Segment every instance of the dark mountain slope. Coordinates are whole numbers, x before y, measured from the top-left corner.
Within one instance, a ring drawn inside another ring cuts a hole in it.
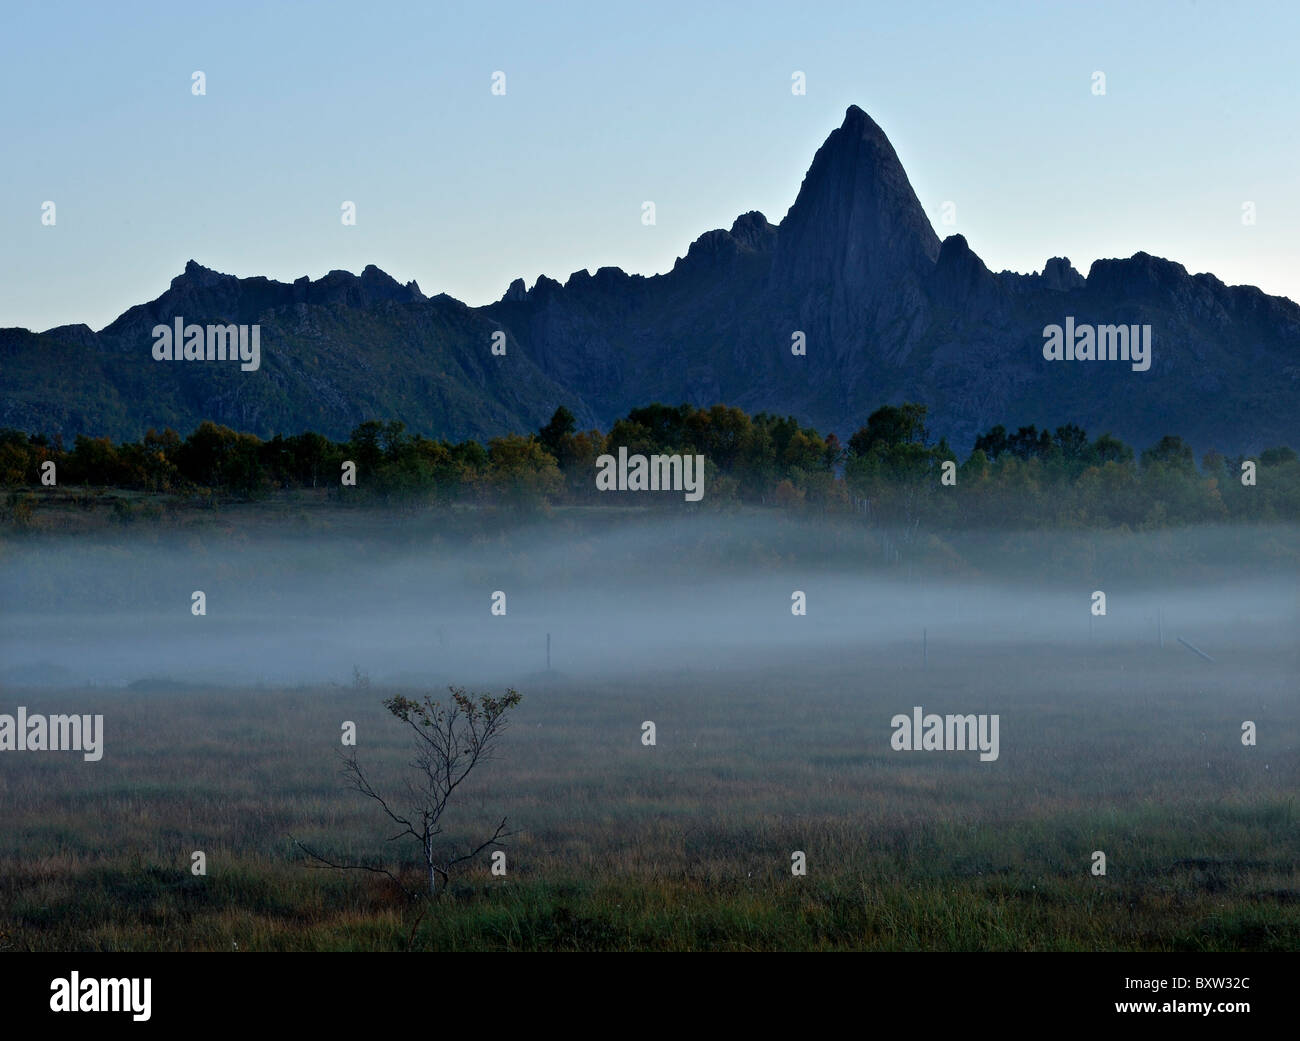
[[[288,285],[262,278],[241,279],[213,272],[191,261],[162,297],[129,310],[97,335],[80,326],[74,336],[65,328],[39,335],[13,330],[0,331],[0,359],[6,387],[0,401],[0,424],[72,436],[79,432],[136,438],[148,428],[169,426],[186,432],[204,418],[263,435],[312,429],[340,438],[367,418],[400,418],[414,430],[456,438],[493,436],[509,430],[534,429],[563,403],[589,423],[595,420],[581,401],[552,382],[508,337],[506,357],[489,352],[496,324],[448,296],[425,298],[414,284],[403,287],[372,266],[359,277],[342,271]],[[152,356],[153,326],[172,323],[178,315],[188,323],[260,324],[261,365],[256,372],[245,372],[233,362],[158,362]]]
[[[1278,443],[1300,444],[1300,306],[1249,287],[1233,287],[1147,254],[1095,263],[1085,280],[1063,257],[1050,259],[1040,274],[992,273],[961,235],[938,241],[883,130],[853,106],[816,155],[792,207],[778,227],[756,212],[698,238],[669,273],[646,278],[613,268],[576,272],[563,285],[543,275],[530,290],[518,279],[496,304],[474,310],[446,296],[426,298],[414,283],[403,286],[376,268],[287,283],[222,275],[191,262],[161,298],[130,309],[98,335],[79,325],[42,333],[0,330],[0,424],[36,431],[137,436],[152,425],[188,430],[206,417],[263,435],[312,428],[340,437],[366,417],[398,418],[420,432],[457,438],[536,429],[560,403],[574,411],[582,425],[608,426],[628,409],[654,401],[731,405],[786,414],[847,437],[880,404],[911,399],[931,406],[932,431],[963,451],[991,424],[1079,424],[1094,434],[1108,430],[1142,447],[1173,431],[1200,450],[1252,451]],[[192,322],[261,324],[262,367],[246,374],[235,364],[155,362],[150,353],[152,328],[179,315]],[[1122,362],[1054,362],[1043,359],[1043,329],[1071,317],[1079,324],[1152,326],[1153,364],[1143,373]],[[507,336],[507,357],[493,357],[488,347],[498,329]],[[806,357],[790,353],[796,332],[806,339]]]

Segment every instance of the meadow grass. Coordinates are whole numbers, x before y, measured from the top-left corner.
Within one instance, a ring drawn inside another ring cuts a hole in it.
[[[927,669],[906,649],[877,648],[854,655],[682,669],[597,680],[542,673],[517,685],[525,697],[495,759],[473,776],[449,815],[447,841],[462,845],[487,836],[502,815],[510,819],[506,877],[492,876],[485,852],[431,905],[407,900],[384,876],[319,868],[294,845],[293,837],[340,859],[386,864],[416,884],[415,851],[394,842],[374,804],[344,787],[339,771],[341,721],[357,722],[360,758],[384,786],[397,790],[410,752],[402,728],[380,705],[390,690],[360,685],[285,689],[5,689],[0,711],[104,713],[105,757],[86,763],[78,753],[12,753],[0,757],[0,948],[12,950],[1293,950],[1300,946],[1299,714],[1295,710],[1293,649],[1228,651],[1213,665],[1155,642],[1092,647],[934,647]],[[999,712],[1002,754],[989,764],[972,753],[893,752],[888,721],[917,703],[928,711]],[[1242,746],[1239,726],[1248,718],[1260,727],[1258,747]],[[808,876],[791,876],[791,853],[806,852]],[[189,873],[192,851],[207,854],[207,876]],[[656,722],[657,745],[641,745],[642,721]],[[1090,874],[1093,850],[1107,854],[1107,875]]]

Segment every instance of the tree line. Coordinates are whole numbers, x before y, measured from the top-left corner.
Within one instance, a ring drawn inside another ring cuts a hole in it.
[[[0,483],[12,487],[49,485],[50,462],[58,484],[256,499],[284,489],[326,489],[341,501],[393,504],[496,503],[539,508],[567,504],[683,507],[680,495],[600,493],[594,481],[598,457],[626,448],[629,454],[696,454],[705,457],[706,491],[702,507],[743,504],[829,512],[858,512],[884,524],[941,528],[1013,522],[1038,525],[1144,527],[1238,519],[1259,521],[1300,519],[1300,461],[1289,447],[1270,448],[1249,459],[1208,451],[1197,464],[1190,445],[1172,434],[1140,453],[1107,432],[1093,439],[1074,423],[1052,429],[994,427],[979,436],[966,460],[930,435],[926,405],[881,406],[844,444],[793,419],[720,405],[709,408],[655,404],[631,410],[607,432],[578,430],[573,414],[562,407],[535,433],[453,442],[412,433],[400,422],[366,421],[342,442],[311,432],[265,439],[205,421],[184,439],[173,430],[149,431],[136,442],[78,436],[70,449],[60,439],[0,429]],[[356,484],[346,486],[341,478],[347,462],[355,464]]]

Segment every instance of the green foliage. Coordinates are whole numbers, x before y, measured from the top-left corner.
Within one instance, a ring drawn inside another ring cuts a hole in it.
[[[384,705],[393,716],[406,723],[414,722],[423,728],[436,729],[446,726],[450,714],[457,710],[464,724],[472,728],[496,727],[504,715],[522,701],[522,695],[512,688],[508,688],[505,694],[499,697],[484,693],[475,697],[465,692],[464,688],[450,687],[449,692],[454,709],[445,706],[428,695],[419,701],[400,695],[395,695],[385,700]]]
[[[538,438],[541,443],[552,455],[558,459],[566,439],[572,436],[576,428],[576,418],[565,406],[559,406],[547,425],[543,427],[539,433]]]
[[[922,404],[906,403],[900,407],[885,405],[869,415],[867,423],[849,439],[849,452],[856,457],[867,457],[877,450],[888,451],[901,446],[924,444],[928,438],[928,432],[925,427],[927,408]]]
[[[174,430],[149,431],[141,441],[116,444],[107,438],[78,437],[71,451],[43,437],[0,428],[0,484],[13,488],[39,486],[41,463],[56,462],[60,484],[216,497],[259,498],[275,490],[330,488],[345,501],[448,506],[459,502],[497,504],[526,512],[561,504],[667,508],[682,501],[677,495],[603,495],[594,487],[598,458],[606,453],[703,455],[706,471],[705,509],[737,504],[862,514],[869,523],[939,531],[971,526],[1076,527],[1153,527],[1223,521],[1268,522],[1300,517],[1300,456],[1283,445],[1258,453],[1256,484],[1242,485],[1244,459],[1207,451],[1198,470],[1189,444],[1169,434],[1136,457],[1133,448],[1107,432],[1093,439],[1075,423],[1049,429],[995,426],[977,437],[964,463],[943,440],[931,442],[926,405],[908,402],[876,409],[846,443],[785,417],[724,406],[647,404],[615,422],[609,432],[577,431],[575,416],[562,405],[534,435],[510,434],[483,442],[434,440],[407,430],[402,422],[365,421],[341,444],[312,431],[265,440],[205,421],[183,440]],[[346,459],[357,464],[357,486],[341,487],[339,469]],[[942,485],[943,463],[958,463],[956,485]]]

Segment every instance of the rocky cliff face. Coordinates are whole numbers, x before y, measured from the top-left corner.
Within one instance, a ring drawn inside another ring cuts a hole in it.
[[[630,408],[653,401],[728,404],[786,414],[847,437],[879,404],[911,399],[930,405],[933,431],[963,450],[990,424],[1079,424],[1094,434],[1108,430],[1143,447],[1168,431],[1186,436],[1199,450],[1250,451],[1280,442],[1300,446],[1300,306],[1249,287],[1233,287],[1148,254],[1095,262],[1086,279],[1063,258],[1051,258],[1037,274],[992,273],[960,234],[938,241],[884,132],[856,105],[816,154],[796,200],[779,226],[754,211],[698,238],[669,273],[648,278],[611,268],[511,285],[498,303],[478,309],[401,284],[374,267],[288,283],[223,275],[191,262],[159,299],[132,308],[98,334],[78,325],[48,331],[0,330],[0,424],[49,433],[138,436],[150,426],[188,430],[206,418],[265,435],[311,428],[340,438],[364,418],[395,418],[426,434],[461,438],[535,429],[562,403],[585,425],[607,426]],[[263,363],[258,373],[241,373],[236,366],[157,363],[150,356],[151,329],[180,315],[188,321],[261,325]],[[1079,324],[1152,326],[1153,362],[1146,373],[1117,362],[1050,362],[1043,359],[1043,328],[1071,316]],[[806,357],[790,353],[796,332],[807,341]],[[506,337],[506,356],[490,353],[497,332]]]
[[[1107,430],[1143,446],[1172,431],[1187,436],[1198,449],[1253,450],[1274,443],[1300,444],[1300,421],[1291,405],[1300,390],[1300,307],[1249,287],[1226,287],[1211,275],[1190,275],[1179,264],[1146,255],[1097,262],[1086,279],[1063,257],[1047,259],[1041,274],[992,273],[960,234],[939,243],[883,130],[853,106],[814,158],[794,205],[778,227],[747,213],[731,228],[702,235],[668,275],[645,279],[608,279],[603,288],[552,285],[543,308],[530,293],[486,310],[513,328],[543,370],[578,393],[606,424],[628,407],[654,399],[709,404],[718,401],[787,414],[847,436],[881,403],[913,399],[931,405],[934,432],[963,450],[989,425],[1077,423],[1096,434]],[[1080,324],[1152,326],[1154,360],[1147,373],[1118,362],[1048,362],[1042,357],[1043,329],[1071,316]],[[788,350],[795,330],[806,337],[808,356],[796,359]]]
[[[818,151],[793,206],[779,227],[769,286],[773,294],[790,302],[799,326],[817,329],[824,350],[847,365],[878,357],[895,362],[904,359],[924,331],[924,289],[942,249],[885,133],[856,105]]]

